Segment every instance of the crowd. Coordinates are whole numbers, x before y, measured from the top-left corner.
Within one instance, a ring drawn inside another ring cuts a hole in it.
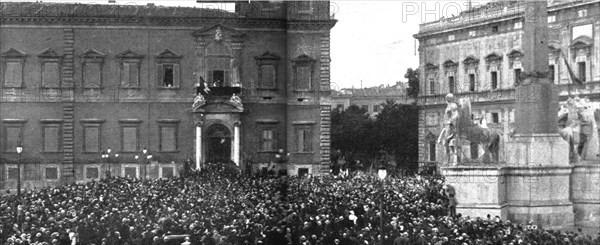
[[[203,244],[207,245],[228,244],[304,245],[333,244],[347,245],[378,244],[393,245],[416,244],[493,244],[600,244],[599,237],[594,238],[577,232],[548,231],[534,226],[515,224],[492,217],[474,219],[458,215],[454,217],[448,215],[448,199],[443,189],[444,183],[441,177],[413,177],[391,176],[382,181],[375,176],[366,174],[341,178],[331,177],[304,177],[244,176],[235,171],[224,171],[217,167],[189,174],[185,177],[153,180],[110,178],[99,181],[26,191],[20,200],[14,195],[0,196],[0,244],[94,244],[98,245]]]

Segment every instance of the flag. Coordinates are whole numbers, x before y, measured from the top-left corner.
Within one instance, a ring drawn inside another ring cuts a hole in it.
[[[200,76],[200,80],[198,92],[202,93],[207,94],[210,92],[210,88],[209,88],[207,83],[202,76]]]
[[[563,57],[565,63],[569,74],[569,76],[572,82],[578,85],[583,85],[583,81],[582,81],[578,78],[577,77],[572,70],[564,54],[561,49],[561,53]]]

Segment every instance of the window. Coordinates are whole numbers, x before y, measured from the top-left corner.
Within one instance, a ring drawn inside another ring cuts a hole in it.
[[[491,89],[497,89],[498,87],[498,78],[497,71],[493,71],[490,73],[491,77]]]
[[[515,69],[514,70],[514,84],[515,86],[519,84],[520,80],[521,73],[521,69],[519,68]]]
[[[469,74],[469,91],[474,92],[476,87],[475,80],[475,74]]]
[[[380,111],[380,107],[382,106],[379,105],[374,105],[373,108],[374,113],[375,112],[379,112]]]
[[[492,33],[497,33],[499,31],[499,27],[497,26],[492,26]]]
[[[587,9],[581,9],[583,10],[579,10],[578,13],[578,18],[588,17],[587,16]]]
[[[361,109],[365,111],[365,112],[369,112],[369,105],[361,105]]]
[[[430,95],[434,95],[435,93],[435,81],[434,79],[430,79],[429,82],[429,89]]]
[[[124,166],[123,169],[123,176],[127,177],[128,178],[138,178],[138,171],[137,167],[133,166]],[[145,175],[148,175],[146,172]]]
[[[475,30],[471,30],[470,32],[469,30],[469,36],[471,37],[475,37],[477,33],[476,32]]]
[[[341,112],[342,111],[344,110],[344,104],[337,104],[336,109]]]
[[[448,37],[448,41],[454,41],[455,39],[455,35],[449,35]]]
[[[258,89],[277,89],[277,65],[280,60],[280,57],[267,51],[260,56],[256,57],[255,58],[258,68],[258,76],[259,84]]]
[[[455,81],[454,76],[449,76],[448,79],[448,88],[449,93],[455,93]]]
[[[60,152],[61,127],[61,123],[57,122],[61,120],[51,120],[51,122],[42,122],[43,124],[42,129],[43,127],[43,133],[42,137],[43,141],[43,152]]]
[[[85,178],[88,179],[98,179],[99,177],[99,167],[85,167]]]
[[[100,132],[100,128],[98,127],[85,127],[84,130],[84,152],[99,152],[100,146],[100,136],[99,138]]]
[[[0,57],[2,60],[2,67],[1,67],[3,74],[2,78],[3,82],[2,83],[4,87],[9,88],[20,88],[24,87],[24,81],[23,76],[26,54],[22,52],[12,48],[8,50],[0,53]]]
[[[121,87],[126,88],[139,88],[140,82],[140,71],[141,61],[144,56],[129,50],[127,50],[115,56],[119,59],[120,81]]]
[[[578,74],[579,74],[578,78],[583,82],[587,81],[586,80],[586,62],[577,62],[578,68]]]
[[[42,67],[43,72],[42,73],[42,86],[45,88],[58,88],[60,83],[59,76],[59,64],[56,62],[43,62]]]
[[[514,29],[521,29],[522,27],[522,22],[515,22],[514,25]]]
[[[499,117],[499,113],[495,112],[493,113],[491,113],[491,122],[494,123],[500,123]]]
[[[549,15],[548,18],[548,23],[552,23],[556,22],[556,16],[554,15]]]
[[[436,142],[434,141],[430,141],[429,144],[429,161],[436,161]]]
[[[121,152],[137,152],[139,149],[139,125],[141,122],[141,120],[133,119],[123,119],[119,120],[121,128]]]
[[[161,176],[163,178],[172,178],[174,175],[174,171],[173,167],[162,167],[161,170],[162,171]]]
[[[16,180],[18,177],[18,167],[14,166],[7,166],[7,179],[10,180]]]
[[[161,152],[174,152],[178,150],[177,142],[178,136],[177,138],[178,132],[178,124],[179,120],[175,119],[162,119],[158,120],[159,130],[160,131],[159,148]]]
[[[479,155],[478,149],[479,151],[479,147],[478,143],[474,142],[473,142],[471,143],[470,144],[470,151],[471,159],[473,160],[478,159]]]
[[[3,119],[4,129],[4,134],[2,138],[4,142],[4,152],[16,152],[16,147],[22,142],[23,138],[23,127],[26,121],[22,119]]]
[[[48,180],[57,180],[59,179],[58,174],[58,168],[56,167],[46,167],[45,170],[45,179]]]
[[[88,49],[82,54],[83,62],[82,66],[83,72],[83,87],[89,89],[99,88],[102,87],[102,70],[104,59],[106,55],[96,50],[92,49]]]
[[[158,86],[162,88],[178,88],[180,83],[180,67],[179,63],[182,56],[168,49],[167,49],[155,55],[158,71]]]
[[[305,125],[296,125],[296,131],[295,129],[296,137],[296,141],[297,145],[296,148],[297,152],[304,153],[314,152],[313,151],[313,132],[312,128],[313,128],[312,122],[310,125],[306,125],[306,123],[300,123]]]
[[[233,58],[231,48],[223,42],[213,42],[207,46],[206,51],[206,56],[205,58],[207,81],[210,87],[229,86],[231,85],[231,76],[232,64]]]
[[[312,74],[313,66],[316,60],[306,55],[301,55],[293,60],[292,59],[292,63],[294,70],[294,78],[295,90],[300,91],[307,91],[312,90]]]
[[[552,83],[556,82],[555,81],[555,66],[553,65],[549,65],[549,78]]]
[[[276,143],[276,133],[275,129],[263,129],[262,131],[261,129],[261,134],[260,141],[261,139],[260,146],[260,151],[275,151],[278,147]]]
[[[313,2],[311,1],[298,1],[296,2],[297,6],[298,13],[308,13],[312,12],[313,6]]]

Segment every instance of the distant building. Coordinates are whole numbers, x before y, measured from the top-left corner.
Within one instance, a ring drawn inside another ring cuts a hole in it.
[[[235,12],[213,9],[153,6],[44,3],[0,3],[0,172],[0,189],[16,187],[17,163],[24,163],[20,175],[26,187],[99,179],[109,167],[113,175],[139,177],[167,177],[176,175],[184,162],[189,162],[192,167],[199,167],[208,162],[233,162],[244,170],[274,162],[280,148],[285,152],[289,174],[300,172],[316,174],[329,165],[330,91],[329,73],[330,29],[337,23],[330,15],[328,1],[247,1],[235,3]],[[21,157],[15,150],[20,143],[24,149]],[[102,159],[110,147],[112,152]]]
[[[419,41],[420,68],[419,121],[419,158],[421,162],[446,162],[444,150],[436,142],[443,125],[446,93],[454,93],[456,98],[469,97],[472,102],[472,116],[474,120],[486,119],[488,127],[496,129],[503,133],[500,148],[500,161],[506,161],[506,149],[505,144],[509,139],[515,116],[515,84],[522,70],[521,62],[523,55],[522,45],[524,13],[523,4],[517,1],[496,1],[469,11],[465,11],[458,16],[428,23],[421,24],[419,33],[413,36]],[[559,86],[561,103],[576,95],[589,98],[597,104],[600,100],[600,20],[600,1],[549,1],[548,12],[549,42],[548,41],[550,79]],[[474,145],[463,145],[462,159],[466,161],[478,158],[482,152]],[[572,84],[565,62],[565,58],[576,76],[585,84],[581,87]]]
[[[371,116],[374,116],[381,111],[382,107],[381,104],[386,102],[386,100],[391,99],[395,101],[399,104],[407,104],[414,103],[416,99],[408,97],[406,92],[407,84],[405,83],[397,82],[394,86],[386,85],[388,86],[381,85],[377,87],[361,88],[357,89],[353,88],[345,88],[338,91],[332,91],[331,96],[331,101],[332,109],[344,110],[350,106],[353,105],[366,109]]]

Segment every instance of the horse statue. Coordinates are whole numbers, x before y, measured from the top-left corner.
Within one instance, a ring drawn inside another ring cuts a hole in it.
[[[600,118],[600,109],[596,108],[598,106],[593,106],[589,99],[576,98],[569,98],[561,108],[558,114],[559,133],[569,145],[569,161],[576,164],[582,160],[592,160],[597,159],[600,149],[600,145],[597,126]]]
[[[484,152],[479,158],[478,160],[483,163],[499,162],[499,145],[501,137],[499,133],[493,129],[487,128],[487,124],[484,122],[480,124],[473,122],[471,115],[471,103],[469,98],[461,98],[459,102],[457,126],[458,136],[467,140],[472,143],[476,143],[483,148]]]
[[[471,118],[471,104],[469,98],[461,98],[457,104],[452,93],[445,96],[448,105],[446,109],[446,120],[445,125],[438,138],[438,144],[442,144],[446,149],[446,153],[448,160],[448,164],[457,164],[460,160],[461,145],[459,139],[465,139],[480,146],[484,149],[484,153],[478,159],[481,163],[499,162],[499,149],[500,137],[499,133],[488,128],[484,120],[481,124],[474,123]]]

